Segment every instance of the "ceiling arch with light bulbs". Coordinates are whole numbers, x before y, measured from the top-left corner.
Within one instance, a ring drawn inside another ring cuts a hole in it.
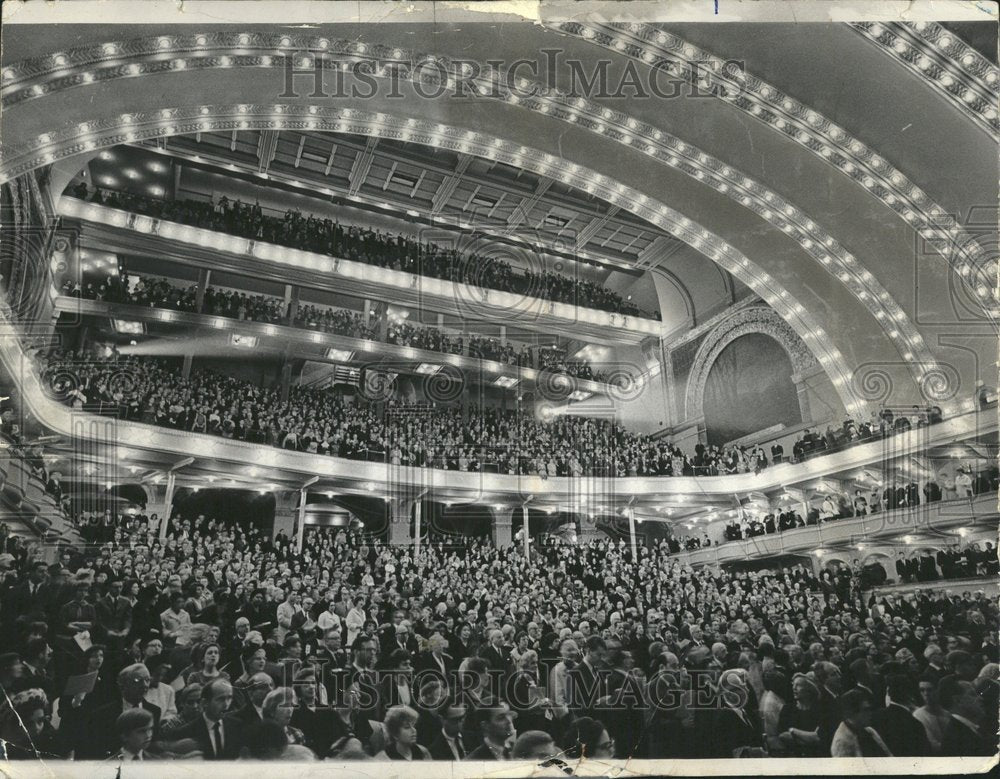
[[[706,60],[703,51],[746,62],[746,71],[774,92],[755,91],[759,107],[797,95],[789,112],[803,117],[793,133],[775,121],[747,120],[752,110],[722,99],[673,100],[668,111],[654,101],[596,99],[575,105],[554,95],[547,103],[505,99],[477,101],[474,107],[414,99],[357,101],[357,107],[388,117],[403,113],[414,119],[483,135],[487,127],[502,142],[534,148],[556,160],[541,175],[584,167],[671,208],[760,267],[772,282],[762,296],[782,314],[783,296],[814,318],[813,326],[798,332],[827,340],[852,367],[874,361],[894,372],[896,390],[907,400],[918,397],[922,378],[941,361],[956,364],[967,388],[992,350],[988,342],[955,332],[955,322],[922,316],[919,288],[952,290],[955,273],[937,250],[914,256],[921,229],[937,208],[969,208],[997,187],[981,163],[992,144],[975,122],[915,74],[900,70],[893,85],[901,97],[884,106],[881,118],[895,110],[893,121],[920,118],[907,146],[886,142],[894,154],[877,154],[878,144],[856,145],[852,137],[890,136],[891,124],[867,113],[864,99],[830,105],[830,97],[844,81],[843,60],[857,61],[858,70],[850,80],[873,92],[871,70],[884,64],[885,55],[848,25],[806,25],[806,42],[789,47],[789,31],[765,24],[752,39],[738,44],[733,33],[712,25],[612,27],[611,32],[630,41],[622,48],[605,31],[586,38],[582,26],[525,27],[522,35],[501,34],[492,26],[435,29],[432,47],[413,45],[428,38],[419,25],[375,25],[352,31],[355,50],[340,53],[356,58],[358,39],[396,51],[418,49],[461,60],[470,43],[510,61],[557,42],[580,61],[610,58],[612,74],[631,60],[644,58],[634,42],[640,39],[693,61]],[[86,152],[82,121],[107,130],[126,113],[151,116],[151,104],[170,104],[167,95],[196,95],[213,123],[220,119],[216,107],[247,101],[259,118],[260,96],[280,90],[280,69],[263,61],[286,50],[320,50],[320,34],[298,37],[209,29],[167,39],[134,29],[135,37],[114,41],[88,30],[94,43],[42,53],[35,49],[30,63],[20,63],[16,44],[4,53],[5,132],[13,141],[4,152],[4,169],[10,174],[46,163],[46,148]],[[836,147],[845,161],[833,166],[814,138],[829,129],[830,115],[843,135]],[[949,176],[932,175],[928,146],[949,138],[944,163],[954,165]],[[909,193],[917,208],[875,185],[887,180],[898,193],[911,177],[922,181],[921,194]],[[812,69],[780,66],[803,57],[807,47],[814,57]],[[698,234],[682,236],[710,258],[715,247],[694,245]],[[339,47],[336,28],[329,29],[327,52]],[[957,176],[967,188],[962,204],[952,181]],[[988,320],[972,323],[989,333]],[[52,127],[53,105],[61,121]],[[117,136],[128,142],[128,129]]]

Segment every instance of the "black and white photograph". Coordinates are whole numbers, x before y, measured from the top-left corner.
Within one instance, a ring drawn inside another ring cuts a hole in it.
[[[1000,704],[998,96],[998,5],[966,1],[862,2],[363,2],[13,0],[4,4],[0,61],[0,771],[12,777],[167,777],[204,769],[226,776],[454,777],[985,773],[996,769]]]

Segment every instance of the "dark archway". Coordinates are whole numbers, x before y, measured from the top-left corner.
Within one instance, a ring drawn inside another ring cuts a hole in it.
[[[760,333],[749,333],[734,340],[724,348],[712,365],[706,381],[703,406],[707,439],[710,444],[721,445],[780,423],[789,426],[802,422],[796,387],[791,378],[793,371],[791,360],[783,346],[771,336]]]

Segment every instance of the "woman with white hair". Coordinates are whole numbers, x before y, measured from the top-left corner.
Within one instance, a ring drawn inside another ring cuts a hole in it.
[[[283,728],[288,744],[305,746],[305,737],[302,731],[290,724],[296,705],[296,697],[293,689],[288,687],[280,687],[273,690],[265,697],[261,707],[261,722],[272,722]]]

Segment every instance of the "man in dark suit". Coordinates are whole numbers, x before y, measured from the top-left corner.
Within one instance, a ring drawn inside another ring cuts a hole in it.
[[[296,674],[294,686],[298,703],[291,716],[291,725],[301,730],[305,738],[305,744],[321,759],[327,755],[337,733],[337,713],[330,706],[320,706],[318,700],[320,682],[314,669],[310,668],[303,668]]]
[[[246,704],[231,714],[230,718],[243,724],[245,732],[249,732],[262,722],[262,704],[267,695],[274,689],[275,685],[272,676],[265,672],[258,672],[250,677],[244,690],[247,700]]]
[[[12,617],[27,616],[40,620],[46,620],[50,609],[54,592],[52,585],[48,581],[48,568],[46,563],[39,561],[32,564],[27,574],[27,580],[11,589],[8,594],[4,606]]]
[[[505,674],[511,669],[510,652],[504,647],[502,632],[498,629],[493,629],[489,634],[487,644],[480,649],[479,656],[487,663],[490,674]]]
[[[947,710],[951,716],[943,734],[941,750],[941,756],[993,756],[997,751],[997,738],[995,734],[989,735],[983,733],[981,729],[985,718],[983,705],[972,684],[952,675],[942,679],[938,687],[938,696],[941,706]]]
[[[605,696],[602,673],[605,665],[606,643],[600,636],[592,635],[584,642],[584,655],[582,661],[568,672],[571,706],[577,716],[599,717],[596,710]]]
[[[449,642],[439,633],[434,633],[428,640],[429,651],[422,652],[418,655],[415,665],[416,672],[423,675],[432,673],[445,680],[449,680],[455,667],[451,656],[445,652]]]
[[[464,705],[457,702],[451,702],[441,710],[441,727],[439,733],[430,743],[428,748],[432,758],[436,760],[463,760],[467,755],[467,749],[464,742],[463,731],[467,709]]]
[[[161,713],[160,708],[144,699],[150,683],[150,674],[145,665],[140,663],[127,666],[120,671],[117,679],[118,695],[109,702],[94,709],[89,719],[88,727],[79,729],[79,738],[72,746],[76,760],[102,760],[116,753],[120,746],[117,724],[118,719],[123,711],[141,707],[152,715],[154,736],[158,733]],[[62,713],[65,720],[67,713]]]
[[[749,705],[749,688],[740,670],[727,670],[720,677],[720,696],[719,707],[711,712],[707,720],[712,726],[702,734],[696,725],[696,735],[704,737],[705,742],[711,744],[710,751],[713,756],[726,759],[744,756],[763,757],[763,728],[754,706]]]
[[[55,680],[50,668],[53,652],[45,638],[35,637],[28,641],[22,653],[22,661],[23,673],[16,682],[15,691],[34,688],[41,689],[46,695],[49,701],[54,701],[56,690]]]
[[[897,757],[928,756],[932,753],[926,731],[922,724],[914,718],[909,707],[909,680],[904,674],[895,673],[889,675],[886,680],[886,690],[890,703],[884,708],[877,708],[873,714],[872,725],[882,738],[892,754]]]
[[[465,759],[473,761],[511,760],[509,742],[515,734],[513,719],[518,715],[511,711],[508,704],[494,700],[483,704],[475,713],[479,732],[482,738],[481,744],[467,755]]]
[[[235,760],[240,754],[247,741],[246,727],[242,722],[226,716],[233,699],[233,690],[229,682],[221,679],[216,679],[204,686],[202,693],[202,710],[200,716],[188,724],[172,732],[170,737],[174,743],[170,751],[179,752],[200,751],[204,760]]]

